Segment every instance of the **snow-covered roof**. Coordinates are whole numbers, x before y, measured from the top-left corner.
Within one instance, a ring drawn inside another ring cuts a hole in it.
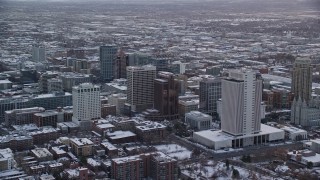
[[[107,135],[110,139],[119,139],[129,137],[136,136],[136,134],[135,134],[130,131],[116,131],[112,132],[108,132]]]

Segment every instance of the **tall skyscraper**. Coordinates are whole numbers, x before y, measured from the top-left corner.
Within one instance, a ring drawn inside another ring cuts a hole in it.
[[[158,77],[154,82],[154,108],[160,111],[160,115],[165,116],[164,118],[169,120],[178,119],[178,104],[179,84],[180,86],[179,81],[175,80],[174,78],[174,74],[169,72],[160,72],[158,73]]]
[[[258,78],[256,73],[252,71],[235,70],[229,72],[229,77],[222,80],[222,98],[221,129],[225,132],[235,136],[245,135],[257,133],[260,131],[261,125],[261,120],[262,84],[262,80]]]
[[[41,62],[46,61],[45,47],[43,46],[33,46],[32,49],[32,58],[34,62]]]
[[[297,102],[301,97],[301,101],[305,101],[308,104],[311,97],[312,87],[312,71],[311,60],[307,58],[297,58],[293,66],[292,77],[291,91],[294,93],[294,98]]]
[[[294,99],[292,103],[291,110],[291,122],[298,125],[306,126],[319,125],[320,119],[320,111],[318,107],[312,106],[310,102],[311,98],[312,86],[312,71],[311,60],[307,58],[297,58],[293,66],[291,90],[294,95]]]
[[[154,80],[156,77],[156,67],[151,65],[147,65],[143,66],[131,66],[127,67],[127,101],[131,106],[131,110],[136,112],[140,112],[148,108],[152,108],[153,107],[154,97]]]
[[[81,129],[87,129],[91,124],[91,120],[101,118],[101,112],[100,91],[100,87],[96,85],[94,85],[90,83],[83,83],[78,86],[74,86],[72,92],[73,110],[73,114],[72,121],[78,124],[79,124]]]
[[[107,82],[112,81],[114,78],[114,68],[116,56],[118,49],[115,45],[106,45],[100,47],[100,59],[101,73],[101,77],[102,81]]]
[[[120,50],[116,57],[114,69],[114,78],[116,79],[123,78],[127,78],[126,75],[126,67],[129,66],[129,56],[122,50]]]
[[[217,111],[217,102],[221,97],[221,79],[219,78],[205,78],[201,81],[200,82],[200,99],[199,108],[201,112],[212,115],[216,115]]]

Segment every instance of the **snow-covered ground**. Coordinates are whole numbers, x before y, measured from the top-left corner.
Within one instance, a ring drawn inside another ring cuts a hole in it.
[[[284,165],[280,165],[276,167],[278,168],[274,169],[276,170],[274,171],[284,173],[290,170],[290,168],[288,166]]]
[[[224,162],[218,162],[216,163],[212,161],[208,161],[208,162],[202,165],[199,163],[195,163],[183,166],[181,173],[187,175],[193,179],[200,179],[200,176],[206,178],[211,179],[209,178],[214,178],[218,180],[232,180],[232,173],[231,164],[229,169],[228,171]],[[240,179],[247,180],[247,179],[251,179],[268,180],[273,178],[271,177],[265,176],[255,172],[252,172],[246,169],[240,167],[234,166],[235,167],[233,168],[238,170],[240,175]]]
[[[162,152],[167,155],[173,158],[178,158],[176,159],[182,160],[190,158],[191,155],[191,151],[188,150],[184,147],[180,146],[176,144],[167,144],[165,145],[158,145],[154,146],[157,150]]]

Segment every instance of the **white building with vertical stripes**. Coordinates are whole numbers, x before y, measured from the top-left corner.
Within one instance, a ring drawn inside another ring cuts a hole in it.
[[[239,70],[229,71],[229,77],[222,80],[222,91],[221,126],[221,130],[232,135],[237,136],[252,134],[259,132],[261,127],[261,113],[262,91],[262,80],[257,78],[256,73],[252,71],[248,71],[244,72]]]
[[[101,118],[101,112],[100,91],[100,87],[91,83],[83,83],[78,86],[74,86],[73,89],[72,93],[73,105],[73,114],[72,121],[79,125],[82,129],[92,125],[91,124],[91,120]]]
[[[283,141],[285,136],[284,130],[262,124],[260,119],[264,117],[264,112],[265,105],[262,104],[262,81],[256,72],[249,70],[233,70],[229,72],[229,76],[222,80],[221,95],[221,100],[219,100],[217,104],[218,106],[217,110],[221,119],[221,130],[207,130],[193,133],[193,139],[194,141],[207,146],[216,150],[226,148],[239,148],[253,145],[264,144],[272,142]]]

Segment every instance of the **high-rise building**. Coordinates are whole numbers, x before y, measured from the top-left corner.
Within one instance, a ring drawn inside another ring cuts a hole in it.
[[[159,111],[161,116],[164,116],[165,119],[178,119],[178,101],[179,85],[179,81],[175,80],[174,78],[174,74],[169,72],[159,72],[158,74],[158,78],[154,80],[154,108],[158,110]]]
[[[116,57],[114,68],[115,68],[114,71],[114,77],[115,79],[126,78],[126,67],[129,66],[129,56],[122,50],[120,50]]]
[[[131,110],[135,112],[140,112],[148,108],[152,108],[153,107],[154,97],[154,80],[156,77],[156,67],[151,65],[148,65],[144,66],[131,66],[127,67],[127,101],[131,106]]]
[[[40,91],[45,93],[49,92],[48,87],[48,80],[52,78],[56,78],[59,74],[58,72],[48,71],[44,73],[40,76],[40,77],[38,82]]]
[[[199,92],[200,98],[199,106],[200,111],[204,113],[209,114],[216,117],[217,109],[217,102],[221,97],[221,79],[219,78],[204,78],[204,79],[200,81],[200,89],[199,87],[200,94]]]
[[[261,106],[262,98],[262,82],[261,78],[257,77],[257,73],[252,71],[233,70],[229,72],[229,77],[222,80],[222,91],[221,126],[221,130],[232,135],[237,136],[254,134],[260,132],[261,124],[262,104]]]
[[[291,90],[294,95],[294,99],[297,101],[301,97],[301,101],[305,101],[308,105],[310,98],[311,100],[312,84],[312,71],[311,60],[306,58],[297,58],[293,66],[292,77]]]
[[[33,46],[32,49],[32,58],[34,62],[42,62],[46,60],[45,47],[43,46]]]
[[[291,110],[291,122],[298,125],[307,126],[316,126],[320,125],[320,111],[319,100],[315,99],[313,100],[311,99],[312,85],[312,71],[311,60],[307,58],[297,58],[293,66],[292,77],[292,85],[291,90],[294,95],[294,99],[292,103]]]
[[[77,86],[73,87],[72,95],[73,107],[73,114],[72,121],[79,125],[81,129],[85,129],[89,128],[91,124],[91,120],[101,118],[101,112],[100,91],[100,87],[96,85],[94,85],[90,83],[84,83]]]
[[[101,77],[102,81],[108,82],[113,80],[114,78],[114,68],[116,56],[118,49],[115,45],[106,45],[100,47],[100,59],[101,73]]]

